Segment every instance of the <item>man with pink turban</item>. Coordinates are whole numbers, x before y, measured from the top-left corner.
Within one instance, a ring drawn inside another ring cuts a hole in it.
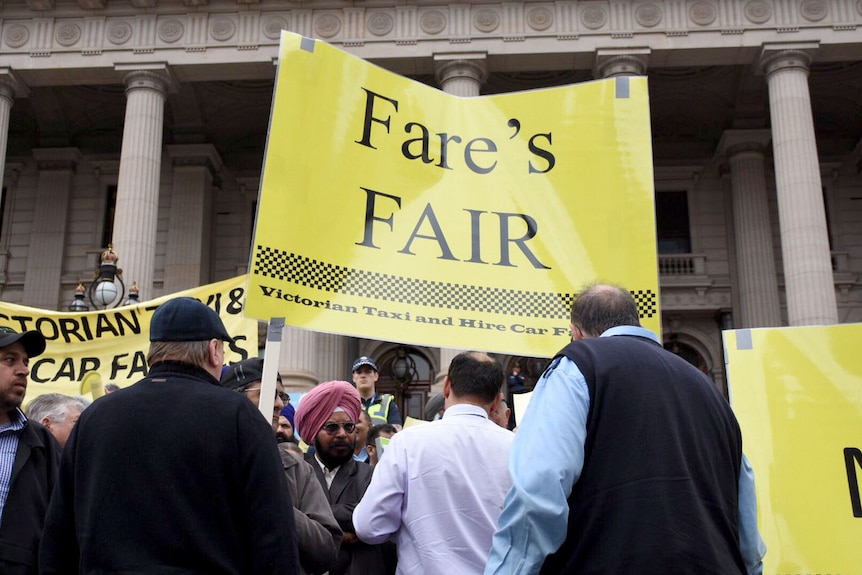
[[[303,396],[295,413],[295,428],[306,443],[314,446],[314,454],[306,454],[306,460],[310,463],[328,496],[333,513],[343,532],[342,542],[335,565],[330,571],[330,575],[386,575],[393,572],[390,561],[386,560],[382,545],[369,545],[357,540],[353,523],[353,510],[361,499],[371,480],[372,468],[367,464],[353,459],[356,441],[356,425],[361,407],[360,396],[354,387],[346,381],[330,381],[317,386]]]

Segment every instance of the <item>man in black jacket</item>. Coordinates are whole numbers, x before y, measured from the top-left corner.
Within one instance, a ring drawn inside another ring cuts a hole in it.
[[[44,337],[37,331],[18,333],[9,327],[0,327],[0,573],[7,575],[35,575],[37,571],[37,553],[47,507],[57,478],[60,459],[60,447],[49,431],[35,421],[26,418],[20,408],[26,392],[29,360],[43,352],[46,345]]]
[[[223,341],[232,341],[216,312],[193,298],[176,298],[157,308],[150,323],[149,375],[132,386],[103,397],[84,412],[64,449],[59,482],[49,507],[40,553],[42,574],[91,573],[249,575],[296,573],[299,566],[292,506],[271,426],[247,399],[218,385],[224,358]]]

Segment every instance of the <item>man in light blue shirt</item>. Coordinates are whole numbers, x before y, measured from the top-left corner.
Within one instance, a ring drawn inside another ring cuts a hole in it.
[[[537,385],[513,443],[509,465],[513,478],[490,554],[486,575],[569,572],[586,573],[651,573],[696,572],[700,574],[761,573],[765,547],[757,531],[753,473],[741,452],[741,437],[729,407],[710,379],[661,347],[655,334],[640,327],[636,304],[628,292],[615,287],[595,285],[579,296],[572,310],[573,343],[554,359]]]

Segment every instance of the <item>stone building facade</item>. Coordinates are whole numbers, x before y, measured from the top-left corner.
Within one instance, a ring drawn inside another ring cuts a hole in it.
[[[862,0],[561,0],[557,1],[321,0],[298,2],[267,0],[5,0],[0,7],[0,144],[2,195],[0,206],[0,299],[47,309],[66,309],[79,282],[90,282],[100,252],[112,241],[128,282],[135,281],[146,299],[246,272],[281,29],[319,38],[378,65],[462,97],[569,84],[619,75],[647,75],[650,88],[664,342],[723,384],[721,328],[862,322]],[[382,387],[397,391],[408,414],[420,415],[425,398],[455,352],[287,329],[279,369],[292,388],[301,390],[327,379],[349,378],[349,360],[358,354],[376,355],[383,369]],[[504,357],[506,364],[520,363],[531,379],[542,369],[542,359]],[[399,357],[411,368],[405,378],[396,377],[391,368]]]

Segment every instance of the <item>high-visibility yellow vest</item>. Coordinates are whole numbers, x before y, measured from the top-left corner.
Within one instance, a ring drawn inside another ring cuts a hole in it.
[[[392,394],[384,394],[380,396],[380,402],[370,405],[365,409],[371,419],[373,425],[378,425],[388,423],[389,408],[394,398]]]

